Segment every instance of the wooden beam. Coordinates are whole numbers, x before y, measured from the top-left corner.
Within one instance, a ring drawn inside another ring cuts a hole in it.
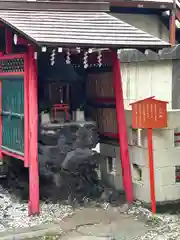
[[[170,31],[169,35],[170,33],[170,36],[169,41],[172,47],[176,44],[176,24],[175,23],[176,19],[175,15],[171,15],[170,18],[170,29],[169,27]]]
[[[170,31],[170,43],[172,47],[176,44],[176,0],[173,0],[173,9],[171,10],[170,23],[170,29],[169,27]]]

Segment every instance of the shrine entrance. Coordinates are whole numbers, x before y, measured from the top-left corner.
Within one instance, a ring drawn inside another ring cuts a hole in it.
[[[39,76],[37,60],[42,53],[52,51],[51,60],[47,62],[53,65],[57,54],[64,53],[67,57],[65,63],[72,68],[75,67],[71,63],[71,55],[79,59],[79,65],[83,66],[88,72],[88,57],[90,60],[92,51],[101,52],[107,52],[112,61],[112,71],[114,90],[114,103],[116,108],[117,124],[120,155],[120,160],[122,165],[123,173],[124,190],[126,195],[126,199],[129,203],[133,201],[133,193],[131,173],[131,165],[128,152],[128,140],[123,98],[123,91],[119,60],[117,50],[120,48],[134,48],[144,50],[148,48],[157,50],[169,46],[169,44],[142,31],[106,13],[108,10],[108,3],[92,3],[92,10],[88,12],[86,4],[82,4],[81,8],[77,11],[77,5],[81,5],[80,1],[70,7],[70,3],[60,2],[29,2],[23,3],[13,2],[13,7],[9,6],[0,11],[0,17],[1,27],[6,29],[6,49],[2,50],[0,58],[0,89],[1,93],[0,106],[1,117],[0,118],[0,157],[7,155],[24,161],[24,166],[29,168],[29,214],[35,214],[39,213],[39,181],[38,158],[38,128],[39,124],[38,115],[38,84]],[[97,71],[101,71],[103,55],[98,54],[98,61],[99,65]],[[42,63],[42,68],[45,73],[47,64]]]

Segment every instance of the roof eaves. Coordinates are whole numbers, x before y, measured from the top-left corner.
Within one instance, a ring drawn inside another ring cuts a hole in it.
[[[161,49],[169,46],[169,43],[165,42],[142,31],[106,13],[94,12],[89,13],[87,12],[69,12],[29,11],[14,11],[10,10],[6,11],[0,10],[0,17],[1,21],[18,33],[22,35],[40,46],[45,45],[49,47],[53,46],[60,47],[91,47],[100,48],[104,47],[113,48],[125,48],[148,49]]]
[[[118,7],[141,8],[157,9],[168,10],[173,9],[173,1],[165,1],[167,0],[162,1],[158,1],[152,0],[153,1],[147,0],[133,0],[135,1],[129,0],[125,0],[127,1],[121,0],[111,0],[110,2],[110,6],[113,7]]]
[[[45,10],[52,11],[79,11],[89,11],[108,12],[110,8],[110,3],[106,1],[79,1],[66,1],[68,0],[62,1],[64,0],[56,1],[20,1],[16,0],[16,1],[15,1],[4,0],[0,1],[0,10],[32,10],[36,11],[40,10],[41,11]]]

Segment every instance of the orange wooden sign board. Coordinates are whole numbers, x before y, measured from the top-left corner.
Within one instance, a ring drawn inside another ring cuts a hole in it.
[[[139,101],[133,102],[135,103],[130,104],[132,107],[132,127],[136,129],[139,128],[162,128],[167,127],[167,112],[166,107],[168,102],[154,99],[154,97],[150,97]]]
[[[132,107],[132,128],[138,129],[139,127],[140,129],[144,128],[148,129],[148,148],[149,156],[150,188],[151,199],[152,209],[152,213],[156,213],[156,207],[155,190],[154,169],[153,151],[152,130],[154,128],[163,128],[167,127],[167,111],[166,107],[168,102],[157,100],[153,98],[155,97],[150,97],[130,104]]]

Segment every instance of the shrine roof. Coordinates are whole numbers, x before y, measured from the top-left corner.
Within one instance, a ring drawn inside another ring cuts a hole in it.
[[[126,48],[149,49],[159,49],[170,46],[168,45],[170,44],[162,40],[134,27],[129,24],[114,17],[107,13],[98,11],[99,12],[87,11],[72,11],[28,10],[0,10],[0,21],[12,28],[15,32],[20,34],[40,46],[77,47],[103,47]]]
[[[173,0],[111,0],[111,6],[116,7],[125,7],[142,8],[147,8],[162,9],[172,9],[173,7]],[[179,3],[179,0],[176,0],[177,4]]]

